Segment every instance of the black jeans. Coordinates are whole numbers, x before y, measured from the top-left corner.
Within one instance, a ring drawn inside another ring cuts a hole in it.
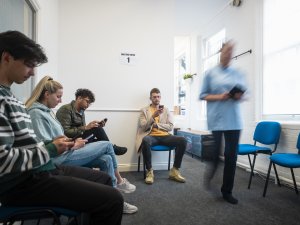
[[[163,145],[171,147],[175,147],[175,157],[174,164],[173,166],[178,169],[180,168],[183,156],[185,152],[187,143],[186,139],[183,137],[171,135],[163,136],[150,136],[148,135],[143,138],[142,145],[142,151],[146,168],[148,170],[152,168],[151,157],[151,146],[159,145]]]
[[[91,135],[92,133],[94,136],[94,137],[88,140],[88,144],[89,143],[97,141],[109,141],[109,139],[105,131],[102,127],[95,127],[89,130],[84,131],[84,134],[83,132],[82,137],[83,139]]]
[[[9,206],[50,206],[61,207],[89,214],[90,218],[90,224],[95,225],[120,225],[121,223],[123,211],[123,198],[119,191],[112,187],[112,182],[110,176],[105,173],[87,168],[66,166],[61,166],[50,172],[42,172],[35,174],[29,179],[4,196],[1,197],[1,204]]]
[[[222,139],[223,133],[224,135],[225,143],[224,160],[223,183],[222,188],[221,186],[221,191],[224,195],[231,194],[233,189],[235,173],[236,169],[236,165],[238,149],[239,140],[240,134],[240,130],[228,130],[226,131],[212,131],[215,140],[215,144],[214,159],[212,163],[213,164],[213,168],[208,172],[207,171],[207,175],[206,179],[212,179],[216,171],[218,164],[219,160],[219,156],[221,149]]]

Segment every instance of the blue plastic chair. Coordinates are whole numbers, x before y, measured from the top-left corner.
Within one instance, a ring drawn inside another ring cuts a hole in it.
[[[252,176],[254,176],[254,168],[257,154],[265,154],[272,155],[272,153],[276,151],[280,136],[281,130],[281,125],[277,122],[268,121],[264,121],[258,123],[255,129],[254,135],[253,136],[254,144],[240,144],[239,147],[238,155],[247,155],[248,157],[249,162],[251,171],[248,185],[248,189],[250,189],[251,184],[252,180]],[[269,147],[259,146],[257,146],[257,142],[258,143],[266,145],[274,145],[273,150]],[[253,160],[251,161],[250,155],[253,155]]]
[[[68,225],[74,219],[75,223],[78,224],[77,218],[76,217],[81,214],[80,213],[75,211],[63,208],[55,207],[24,207],[0,206],[0,223],[3,223],[3,225],[12,225],[14,222],[19,221],[21,222],[21,225],[27,220],[37,220],[37,224],[39,224],[40,220],[40,219],[51,218],[53,219],[53,224],[60,225],[61,225],[60,219],[59,218],[60,216],[64,216],[68,217]]]
[[[275,164],[276,164],[283,167],[290,168],[290,169],[292,176],[293,181],[296,194],[298,194],[299,193],[295,179],[293,168],[300,168],[300,135],[299,133],[296,146],[298,150],[298,153],[277,153],[270,156],[270,162],[266,180],[263,195],[263,197],[265,197],[268,185],[269,178],[270,176],[271,166],[273,165],[274,170],[275,172],[278,185],[281,186],[278,174],[276,168]]]
[[[168,170],[170,170],[171,153],[171,151],[175,149],[175,147],[170,147],[162,145],[157,145],[155,146],[151,146],[151,151],[169,151],[168,166]],[[144,176],[144,180],[146,177],[146,170],[144,160],[143,158],[143,164]],[[139,156],[138,161],[138,172],[140,172],[140,160],[142,152]]]

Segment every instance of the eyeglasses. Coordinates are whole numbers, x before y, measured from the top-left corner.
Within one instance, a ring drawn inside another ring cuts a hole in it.
[[[86,101],[85,102],[89,105],[91,105],[92,104],[90,100],[91,99],[86,98],[82,99]]]

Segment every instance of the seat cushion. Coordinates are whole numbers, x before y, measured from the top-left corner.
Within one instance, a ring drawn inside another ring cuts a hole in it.
[[[26,212],[31,213],[34,211],[37,213],[38,210],[46,210],[48,209],[53,211],[57,214],[60,215],[64,215],[69,217],[73,217],[79,215],[79,213],[75,211],[63,208],[55,207],[15,207],[5,206],[1,206],[0,209],[0,220],[4,220],[4,219],[9,217],[12,215]],[[34,216],[33,217],[34,219]]]
[[[158,145],[156,146],[151,146],[151,150],[154,151],[168,151],[174,148],[175,147],[170,147],[162,145]]]
[[[299,168],[300,166],[300,155],[295,153],[277,153],[270,156],[270,160],[274,163],[281,166],[291,168]]]
[[[241,155],[253,154],[259,152],[267,153],[271,152],[271,149],[267,147],[259,146],[248,144],[241,144],[240,143],[239,148],[238,154]]]

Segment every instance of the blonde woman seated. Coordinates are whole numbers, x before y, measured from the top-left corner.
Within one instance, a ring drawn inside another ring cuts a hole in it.
[[[53,158],[54,163],[67,165],[88,167],[93,168],[99,168],[103,171],[107,172],[111,177],[113,181],[113,186],[124,193],[130,193],[135,191],[136,187],[127,181],[127,179],[121,177],[117,167],[118,167],[112,143],[105,141],[100,141],[86,144],[87,140],[80,138],[73,140],[66,137],[70,141],[75,141],[74,146],[69,150],[62,152],[49,152],[51,158]],[[51,141],[58,137],[64,136],[64,131],[60,123],[56,118],[52,108],[55,108],[61,101],[63,93],[63,87],[59,82],[55,81],[49,76],[45,76],[37,85],[33,91],[31,96],[25,104],[31,117],[34,130],[39,139],[46,141]],[[137,207],[124,202],[124,206],[123,213],[133,213],[137,211]]]

